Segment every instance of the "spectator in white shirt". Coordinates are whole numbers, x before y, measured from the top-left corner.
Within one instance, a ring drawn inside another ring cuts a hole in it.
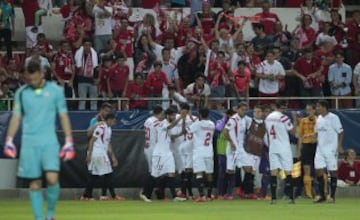
[[[208,97],[209,97],[211,93],[210,86],[204,82],[206,82],[206,80],[205,76],[200,73],[197,76],[197,77],[195,82],[190,84],[185,88],[183,94],[184,92],[185,97],[195,105],[193,106],[199,109],[203,107],[207,107],[208,105]]]
[[[104,3],[106,2],[103,0],[99,0],[97,4],[95,4],[93,8],[93,12],[95,20],[94,47],[94,48],[98,54],[101,51],[106,49],[108,43],[112,38],[112,8],[110,7],[105,7]]]
[[[275,59],[275,55],[273,51],[272,50],[268,50],[266,54],[266,59],[259,66],[257,70],[256,76],[259,78],[259,91],[258,96],[261,97],[277,97],[279,93],[279,80],[284,78],[285,76],[285,71],[281,63],[276,60]],[[274,100],[264,100],[259,103],[262,104],[272,104]]]

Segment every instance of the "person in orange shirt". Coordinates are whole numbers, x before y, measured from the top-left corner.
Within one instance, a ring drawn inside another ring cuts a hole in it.
[[[315,111],[315,104],[307,104],[306,109],[307,117],[301,119],[300,124],[299,131],[298,146],[298,150],[299,150],[298,154],[303,166],[304,173],[303,178],[305,193],[306,197],[312,198],[312,186],[311,169],[314,165],[314,159],[317,145],[315,136],[314,135],[314,130],[317,117],[316,118]]]

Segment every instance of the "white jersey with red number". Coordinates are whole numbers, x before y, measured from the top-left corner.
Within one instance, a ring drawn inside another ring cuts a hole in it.
[[[109,144],[110,144],[111,140],[112,129],[104,123],[100,123],[102,124],[97,125],[93,133],[93,136],[96,137],[96,140],[93,145],[93,149],[100,150],[107,152]]]
[[[215,128],[215,126],[213,122],[209,120],[201,120],[193,123],[188,127],[187,126],[186,130],[188,133],[192,133],[193,135],[194,150],[193,151],[194,155],[206,157],[212,157],[213,155],[213,136]]]
[[[170,149],[170,143],[171,141],[170,136],[170,132],[168,128],[170,124],[167,119],[160,121],[154,125],[154,126],[156,133],[156,141],[154,149],[153,155],[164,155],[170,153],[172,153]]]
[[[269,152],[276,153],[286,152],[291,151],[290,145],[290,141],[288,131],[292,130],[293,129],[293,125],[288,117],[282,113],[278,111],[274,111],[268,115],[265,121],[266,128],[269,139]]]
[[[320,115],[317,119],[315,127],[315,131],[317,134],[318,145],[317,146],[317,151],[324,153],[326,153],[335,152],[338,145],[338,134],[340,134],[343,132],[343,128],[339,118],[338,116],[334,114],[329,112],[326,116],[322,116]]]
[[[234,114],[228,121],[225,127],[229,132],[229,135],[236,147],[236,152],[241,153],[239,152],[243,150],[245,137],[247,129],[250,127],[251,123],[251,118],[247,116],[241,118],[238,114]],[[230,148],[230,144],[228,143],[226,148]]]
[[[151,116],[146,120],[144,124],[145,132],[145,140],[149,147],[154,147],[156,142],[156,132],[155,127],[154,129],[155,124],[159,123],[159,121],[155,116]]]

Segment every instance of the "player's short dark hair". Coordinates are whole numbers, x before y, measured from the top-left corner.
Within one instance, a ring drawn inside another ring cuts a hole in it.
[[[205,81],[206,78],[204,74],[200,72],[196,75],[196,79],[203,78]]]
[[[86,43],[91,43],[92,45],[93,42],[91,38],[84,38],[82,42],[83,44]]]
[[[102,102],[101,109],[110,108],[112,109],[114,107],[108,102],[104,102],[103,104]]]
[[[304,54],[311,53],[313,53],[313,50],[311,48],[307,48],[303,50]]]
[[[162,67],[162,63],[159,61],[155,61],[153,65],[154,67],[154,68],[158,66]]]
[[[176,113],[176,112],[173,108],[169,107],[170,108],[166,109],[165,113],[166,115],[170,115]]]
[[[209,109],[205,108],[203,108],[199,110],[199,115],[203,118],[207,118],[209,114],[210,110],[209,112]]]
[[[162,111],[163,113],[163,108],[159,105],[155,105],[152,110],[155,115],[160,114]]]
[[[116,117],[115,113],[110,113],[108,114],[104,117],[105,121],[112,119],[116,119]]]
[[[316,107],[315,103],[307,103],[306,106],[310,106],[312,109],[316,109]]]
[[[253,109],[259,109],[263,111],[264,111],[264,106],[259,104],[255,105]]]
[[[328,111],[329,107],[329,102],[327,100],[323,99],[319,100],[318,100],[317,104],[321,106],[326,108]]]
[[[29,74],[40,73],[41,71],[41,67],[39,62],[34,61],[30,61],[26,67],[26,72]]]
[[[264,30],[264,25],[261,23],[253,23],[252,25],[254,29],[259,29]]]
[[[240,66],[241,65],[246,66],[247,64],[245,60],[242,60],[238,61],[237,65]]]
[[[173,104],[168,107],[171,109],[176,113],[179,111],[178,106],[174,104]]]
[[[226,115],[231,116],[235,114],[236,113],[233,109],[229,109],[226,111]]]
[[[190,105],[186,103],[183,103],[180,105],[180,109],[183,110],[190,110]]]
[[[286,100],[278,100],[275,105],[277,107],[275,108],[279,108],[286,107],[288,105],[288,101]]]
[[[238,108],[244,107],[248,107],[248,104],[245,102],[243,101],[238,104]]]
[[[169,51],[170,53],[170,49],[166,48],[163,48],[161,52],[163,55],[165,51]]]

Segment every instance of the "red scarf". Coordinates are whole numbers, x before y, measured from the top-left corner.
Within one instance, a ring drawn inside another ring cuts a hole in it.
[[[86,61],[85,58],[85,51],[83,54],[82,65],[83,63],[83,76],[86,77],[91,78],[93,75],[93,68],[92,53],[90,52],[86,58]]]

